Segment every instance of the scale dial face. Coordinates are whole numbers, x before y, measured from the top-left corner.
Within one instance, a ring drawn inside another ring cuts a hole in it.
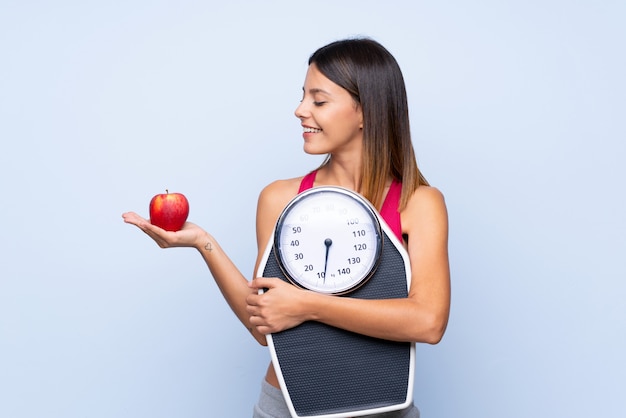
[[[294,284],[307,289],[326,294],[344,294],[359,287],[372,275],[379,263],[382,250],[382,232],[379,219],[371,205],[361,196],[349,190],[337,187],[317,187],[306,191],[295,197],[283,211],[277,223],[274,240],[275,251],[281,268],[289,280]]]

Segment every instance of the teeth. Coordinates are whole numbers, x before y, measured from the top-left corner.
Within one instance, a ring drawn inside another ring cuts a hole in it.
[[[307,133],[318,133],[322,131],[321,129],[312,128],[306,127],[304,127],[304,132]]]

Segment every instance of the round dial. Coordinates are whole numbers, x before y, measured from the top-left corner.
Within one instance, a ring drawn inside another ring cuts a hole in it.
[[[379,262],[382,249],[381,226],[375,211],[363,197],[349,190],[337,187],[318,187],[305,191],[297,196],[289,203],[280,216],[276,227],[274,243],[279,265],[289,280],[296,285],[321,293],[334,294],[344,294],[362,285],[374,272]]]

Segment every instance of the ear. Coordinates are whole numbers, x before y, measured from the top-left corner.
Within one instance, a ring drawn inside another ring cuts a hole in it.
[[[357,109],[359,121],[359,129],[362,130],[363,128],[363,113],[361,105],[357,106]]]

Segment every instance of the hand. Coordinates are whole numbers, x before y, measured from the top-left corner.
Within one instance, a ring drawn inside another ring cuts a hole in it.
[[[262,334],[276,333],[296,326],[307,320],[302,308],[304,306],[303,299],[307,292],[277,278],[266,278],[260,277],[251,281],[248,286],[256,292],[250,294],[246,299],[247,305],[247,312],[250,316],[250,324],[256,327],[257,331]],[[258,294],[258,289],[266,289],[263,294]]]
[[[157,226],[153,225],[147,220],[133,212],[126,212],[122,216],[125,222],[136,226],[153,239],[161,248],[180,247],[193,247],[198,248],[199,245],[204,245],[202,239],[208,235],[203,229],[193,223],[187,222],[183,225],[182,229],[178,231],[167,231]]]

